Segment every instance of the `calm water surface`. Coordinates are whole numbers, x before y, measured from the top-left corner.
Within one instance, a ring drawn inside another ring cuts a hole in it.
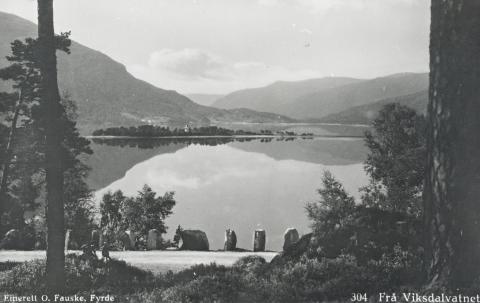
[[[290,227],[295,227],[302,233],[307,233],[309,224],[304,207],[307,202],[317,200],[319,196],[316,191],[321,185],[321,175],[326,170],[331,171],[352,195],[358,198],[358,188],[368,182],[362,167],[366,152],[362,138],[316,138],[305,140],[253,140],[240,142],[227,140],[192,140],[122,141],[97,141],[93,144],[94,154],[89,160],[93,170],[89,181],[91,185],[99,189],[96,193],[97,199],[107,192],[120,189],[127,195],[134,195],[147,183],[159,194],[174,190],[177,203],[174,213],[166,222],[170,228],[166,238],[172,238],[177,224],[186,229],[200,229],[206,232],[212,249],[223,248],[224,230],[231,227],[237,233],[238,247],[252,249],[253,231],[259,227],[267,231],[267,250],[280,250],[283,244],[283,232]]]

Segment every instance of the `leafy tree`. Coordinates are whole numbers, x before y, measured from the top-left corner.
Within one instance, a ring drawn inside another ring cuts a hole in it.
[[[95,209],[93,203],[93,196],[92,192],[86,183],[85,179],[90,169],[82,163],[78,163],[64,173],[64,199],[65,203],[64,207],[65,211],[65,228],[73,231],[70,235],[71,239],[80,245],[86,243],[90,240],[90,232],[95,226],[94,217]]]
[[[10,65],[0,70],[0,79],[12,83],[13,93],[0,93],[0,111],[4,113],[6,119],[8,130],[4,138],[8,138],[2,144],[1,170],[2,172],[0,183],[0,215],[5,211],[11,215],[10,209],[19,207],[12,199],[7,186],[12,183],[12,161],[15,155],[14,149],[17,144],[17,136],[18,128],[27,124],[31,108],[38,100],[38,92],[39,72],[37,66],[34,64],[35,58],[32,45],[34,44],[34,39],[27,39],[25,43],[18,40],[14,41],[11,46],[12,55],[6,57]],[[10,224],[2,220],[4,226],[19,227],[18,224]],[[21,221],[17,216],[14,220]],[[21,181],[25,182],[26,178]]]
[[[419,224],[421,212],[420,204],[425,153],[424,136],[424,120],[411,109],[397,104],[389,104],[382,109],[373,124],[375,132],[366,132],[366,142],[369,152],[365,168],[370,177],[370,184],[361,189],[363,193],[360,204],[356,205],[354,199],[346,192],[341,184],[328,171],[323,175],[323,187],[318,191],[322,198],[319,202],[307,204],[307,212],[311,223],[317,251],[313,254],[318,256],[335,257],[342,253],[353,254],[359,261],[378,260],[383,254],[392,254],[397,243],[411,255],[418,257],[421,252],[421,234]]]
[[[13,93],[0,93],[0,111],[5,112],[7,125],[2,130],[9,133],[4,141],[0,141],[2,172],[2,208],[0,212],[2,216],[0,232],[4,232],[10,228],[21,229],[26,228],[25,215],[28,212],[42,215],[41,205],[38,201],[45,191],[45,127],[44,106],[39,97],[40,82],[39,65],[35,50],[38,46],[38,40],[27,37],[26,41],[15,40],[12,44],[12,55],[7,57],[11,65],[0,71],[0,76],[5,80],[10,80],[13,84]],[[62,160],[65,168],[64,177],[64,192],[66,219],[66,228],[72,229],[71,239],[79,243],[85,242],[88,229],[92,227],[93,221],[92,194],[85,182],[89,169],[80,160],[80,155],[93,153],[89,147],[89,141],[81,137],[76,128],[75,120],[77,119],[75,102],[66,94],[61,100],[62,112],[61,126],[64,131],[64,138],[62,144]],[[68,32],[55,37],[56,48],[68,53],[70,42]],[[37,233],[42,244],[44,237],[40,235],[43,229],[37,225]]]
[[[37,191],[30,177],[37,172],[39,166],[31,165],[18,165],[18,159],[22,159],[22,162],[29,162],[35,159],[27,141],[31,139],[31,130],[25,128],[29,123],[31,110],[39,100],[38,92],[39,72],[35,62],[33,47],[35,40],[28,37],[25,42],[16,39],[11,45],[12,54],[6,58],[10,65],[0,70],[0,78],[5,81],[11,81],[13,93],[0,93],[0,111],[4,113],[4,122],[9,134],[5,134],[5,141],[0,143],[2,152],[1,165],[0,199],[2,206],[0,212],[6,216],[1,220],[2,230],[12,228],[24,228],[23,216],[24,210],[32,210]]]
[[[41,215],[42,211],[38,202],[40,196],[44,196],[45,188],[45,153],[47,146],[45,141],[47,116],[46,103],[40,99],[41,80],[39,56],[39,39],[28,38],[23,41],[17,40],[11,43],[12,55],[6,57],[11,64],[0,71],[0,77],[13,83],[13,93],[0,93],[0,111],[5,113],[7,125],[10,129],[8,139],[0,143],[0,161],[2,168],[2,183],[6,186],[1,186],[3,212],[0,208],[0,213],[4,214],[1,226],[3,230],[11,228],[21,229],[25,225],[24,214],[28,211]],[[81,137],[77,131],[75,121],[77,117],[75,102],[66,94],[61,100],[61,127],[64,133],[62,144],[62,157],[57,160],[62,160],[64,167],[64,192],[66,219],[66,228],[73,229],[72,238],[78,242],[83,242],[81,230],[87,230],[92,224],[93,214],[91,192],[84,180],[89,170],[80,160],[80,155],[93,153],[89,147],[89,141]],[[70,42],[69,32],[53,37],[56,49],[69,53]],[[16,208],[15,216],[11,216]]]
[[[329,171],[325,171],[322,179],[323,187],[317,191],[322,198],[317,202],[307,203],[306,208],[308,217],[312,222],[311,227],[319,246],[324,250],[321,254],[328,256],[335,256],[339,254],[341,249],[347,246],[349,241],[349,236],[342,232],[337,232],[340,230],[345,231],[345,227],[351,223],[352,216],[355,210],[355,203],[354,198],[347,193],[340,182],[336,180]]]
[[[119,231],[131,230],[140,236],[147,236],[149,229],[156,229],[161,233],[166,233],[167,227],[164,220],[173,213],[172,210],[176,203],[174,199],[174,192],[166,192],[163,196],[159,196],[146,184],[136,197],[125,197],[121,191],[117,191],[113,193],[109,192],[103,196],[101,207],[101,224],[102,228],[106,229],[110,232],[115,233]]]
[[[421,195],[423,187],[423,179],[425,168],[425,124],[424,117],[417,114],[413,109],[395,103],[386,105],[379,113],[373,124],[374,132],[366,131],[365,141],[369,152],[365,165],[366,171],[370,177],[370,184],[363,189],[364,195],[362,199],[366,205],[378,207],[386,210],[397,211],[420,216],[421,210]]]
[[[173,213],[172,210],[176,203],[174,199],[174,192],[168,192],[163,195],[157,197],[155,192],[146,184],[134,199],[127,199],[122,206],[123,227],[130,229],[141,234],[146,235],[150,229],[156,229],[161,233],[166,233],[167,228],[164,222],[167,217]],[[140,210],[141,211],[135,210],[135,208]]]
[[[103,229],[107,229],[112,231],[116,231],[120,226],[122,221],[121,208],[122,204],[126,199],[121,190],[119,190],[113,193],[109,192],[103,195],[102,201],[100,205],[101,221],[101,226]]]

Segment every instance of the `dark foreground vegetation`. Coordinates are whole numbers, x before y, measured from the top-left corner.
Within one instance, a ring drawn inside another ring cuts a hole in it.
[[[174,128],[176,129],[170,129],[169,127],[165,127],[150,125],[142,125],[135,127],[113,127],[105,129],[96,130],[91,134],[94,136],[106,136],[129,137],[140,137],[144,138],[159,137],[181,137],[204,136],[223,136],[227,137],[236,136],[314,136],[310,133],[302,133],[301,135],[288,131],[281,131],[273,132],[269,130],[261,130],[257,132],[241,130],[233,130],[215,126],[201,127],[192,127],[186,126],[182,129]]]
[[[66,297],[75,295],[84,296],[89,303],[91,294],[114,296],[116,302],[254,302],[348,302],[353,293],[369,294],[373,300],[381,292],[413,292],[431,294],[420,286],[422,272],[412,257],[397,246],[392,253],[374,261],[362,262],[350,255],[341,255],[335,258],[317,258],[312,250],[306,254],[293,259],[275,263],[267,263],[263,258],[255,256],[245,257],[239,260],[231,267],[219,266],[215,264],[205,265],[197,265],[177,273],[170,272],[163,274],[155,275],[131,266],[122,261],[114,260],[107,262],[75,255],[66,255],[66,289],[62,295]],[[18,265],[11,269],[0,273],[0,289],[8,294],[41,295],[46,293],[44,260],[35,260]],[[460,291],[464,295],[475,295],[480,285],[476,284],[470,289]],[[455,294],[459,293],[442,290],[444,294]]]

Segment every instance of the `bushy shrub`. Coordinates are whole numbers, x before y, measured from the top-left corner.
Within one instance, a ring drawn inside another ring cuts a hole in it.
[[[5,271],[10,270],[16,266],[17,266],[21,263],[17,262],[14,262],[8,261],[6,262],[0,262],[0,272],[1,272]]]
[[[45,288],[45,260],[34,260],[27,262],[23,263],[15,267],[4,275],[2,280],[0,282],[0,288],[7,292],[16,293],[21,293],[29,291],[33,294],[42,292]]]
[[[129,265],[122,261],[112,260],[106,264],[99,260],[70,254],[66,256],[66,262],[65,267],[67,288],[65,292],[69,294],[96,291],[100,293],[112,293],[119,294],[133,292],[145,289],[152,288],[155,282],[154,276],[150,273]],[[45,261],[39,259],[20,264],[7,271],[0,282],[0,288],[7,292],[21,294],[36,294],[45,293],[46,282]]]
[[[162,299],[166,302],[238,302],[241,292],[244,288],[242,278],[237,271],[228,270],[206,275],[202,275],[185,283],[178,284],[165,290],[162,294]]]
[[[422,269],[422,259],[420,254],[416,254],[409,250],[405,250],[399,245],[395,245],[393,252],[383,255],[378,261],[374,260],[368,262],[367,267],[370,274],[377,279],[376,288],[380,291],[395,291],[402,287],[419,288],[424,278],[424,273]]]
[[[341,300],[348,300],[351,294],[355,292],[367,293],[371,295],[386,289],[411,289],[412,285],[406,281],[410,276],[405,274],[399,281],[397,273],[410,273],[410,266],[399,249],[396,256],[385,256],[381,261],[366,265],[360,265],[353,256],[343,255],[333,258],[312,259],[306,257],[279,265],[271,265],[259,257],[249,257],[243,258],[230,268],[213,264],[196,266],[176,274],[171,273],[162,277],[162,283],[157,283],[157,289],[149,292],[139,293],[128,299],[134,302],[317,302]],[[390,285],[394,280],[398,287],[383,288]]]

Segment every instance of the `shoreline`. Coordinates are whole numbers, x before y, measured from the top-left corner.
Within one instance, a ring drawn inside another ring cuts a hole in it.
[[[313,126],[311,125],[318,126],[322,126],[320,125],[329,126],[340,126],[363,127],[371,127],[371,125],[369,124],[355,123],[347,124],[349,123],[321,122],[227,122],[223,123],[221,122],[217,124],[216,125],[216,126],[221,125],[230,125],[228,124],[235,125],[264,125],[297,126]]]
[[[88,135],[90,136],[83,136],[88,139],[143,139],[180,139],[184,138],[186,139],[217,138],[303,138],[307,139],[314,138],[363,138],[363,136],[341,135],[310,135],[306,136],[298,135],[235,135],[231,136],[221,135],[209,135],[203,136],[199,135],[193,136],[149,136],[148,137],[142,136],[98,136]]]

